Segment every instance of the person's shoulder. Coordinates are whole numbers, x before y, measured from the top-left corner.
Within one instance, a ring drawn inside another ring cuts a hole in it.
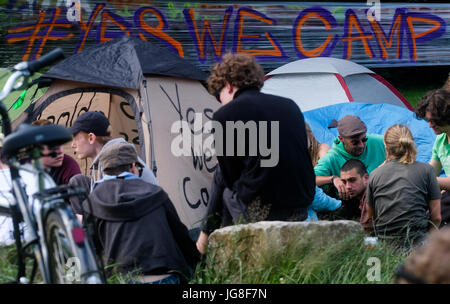
[[[281,96],[275,95],[259,92],[259,96],[263,97],[266,100],[270,102],[277,102],[277,106],[283,106],[288,107],[292,109],[300,111],[300,107],[297,104],[293,99]]]
[[[329,145],[325,143],[321,143],[319,147],[319,158],[321,158],[325,156],[331,148]]]
[[[386,161],[388,162],[384,163],[373,170],[372,171],[370,174],[371,178],[373,176],[378,176],[383,174],[388,171],[389,172],[396,169],[394,167],[398,166],[399,164],[398,162],[392,161]]]
[[[383,135],[381,134],[369,134],[367,135],[368,141],[372,142],[383,143]]]
[[[74,158],[67,154],[64,154],[63,164],[64,163],[73,164],[77,164],[78,166],[78,163]]]
[[[335,139],[331,148],[328,145],[324,144],[329,148],[323,156],[319,158],[318,163],[316,167],[320,164],[320,166],[328,166],[332,163],[336,161],[336,159],[338,159],[342,157],[342,152],[340,147],[339,146],[340,142],[336,141]]]
[[[434,176],[435,175],[434,170],[434,168],[428,163],[423,162],[419,161],[414,161],[413,165],[420,170],[427,171],[431,172]]]
[[[370,147],[371,147],[371,149],[375,148],[382,149],[380,148],[385,149],[383,135],[377,134],[368,134],[367,137],[367,146]]]
[[[343,144],[339,139],[337,136],[333,141],[332,145],[327,154],[339,154],[343,152],[342,150],[344,149]]]
[[[444,143],[445,143],[445,142],[447,135],[446,133],[443,133],[436,136],[435,144],[440,145]]]

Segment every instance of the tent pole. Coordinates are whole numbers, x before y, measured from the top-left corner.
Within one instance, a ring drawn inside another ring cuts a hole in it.
[[[148,118],[148,130],[150,135],[150,139],[151,159],[151,165],[155,178],[157,175],[157,169],[155,157],[154,152],[154,146],[152,126],[152,121],[150,113],[149,102],[147,90],[147,82],[144,75],[143,80],[143,81],[145,96],[146,101],[145,104],[146,115]]]

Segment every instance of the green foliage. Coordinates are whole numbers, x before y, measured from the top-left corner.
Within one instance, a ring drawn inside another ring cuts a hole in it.
[[[16,279],[17,269],[16,264],[17,256],[16,251],[14,246],[9,246],[5,247],[0,247],[0,283],[14,282]]]
[[[435,85],[429,85],[414,87],[409,87],[399,88],[399,90],[410,103],[415,108],[417,104],[424,95],[429,91],[441,88],[441,85],[437,84]]]
[[[15,245],[8,246],[0,246],[0,284],[5,283],[12,283],[16,282],[18,269],[17,266],[17,251]],[[33,265],[33,259],[27,257],[26,262],[26,267],[27,279],[29,279],[29,274],[31,274]],[[38,283],[42,282],[42,277],[38,269],[33,283]],[[27,250],[27,255],[31,256],[31,250]]]
[[[289,244],[284,251],[265,252],[261,263],[256,266],[249,267],[244,260],[240,259],[241,255],[238,251],[226,261],[218,261],[212,252],[208,256],[197,268],[192,283],[199,284],[224,284],[233,283],[256,284],[277,284],[281,283],[292,284],[369,284],[376,283],[380,284],[393,283],[394,268],[405,259],[406,255],[396,250],[383,242],[379,242],[376,248],[371,249],[364,246],[363,235],[354,235],[339,242],[327,244],[325,248],[317,248],[311,245],[307,246],[300,241],[295,244]],[[372,264],[368,263],[369,258],[378,258],[380,262],[380,281],[369,281],[367,275]]]

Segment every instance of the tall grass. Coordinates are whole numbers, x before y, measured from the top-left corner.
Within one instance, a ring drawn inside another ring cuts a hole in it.
[[[353,235],[339,242],[331,242],[323,248],[316,248],[311,243],[308,247],[303,243],[289,244],[285,250],[269,252],[264,253],[261,262],[258,266],[249,266],[240,257],[245,256],[238,252],[226,261],[220,260],[213,254],[209,254],[206,260],[201,263],[197,268],[191,283],[204,284],[225,284],[229,283],[260,284],[277,284],[281,283],[292,284],[366,284],[379,283],[383,284],[392,283],[395,267],[406,259],[406,254],[398,251],[386,243],[379,241],[377,246],[372,249],[365,246],[362,235]],[[374,261],[379,261],[379,281],[376,275]]]
[[[362,235],[353,235],[339,242],[331,242],[323,248],[308,246],[301,242],[287,245],[286,250],[278,251],[264,252],[259,265],[249,265],[243,258],[243,252],[237,252],[226,261],[220,260],[211,253],[197,267],[193,278],[189,283],[198,284],[229,284],[234,283],[257,284],[369,284],[377,283],[388,284],[393,282],[394,270],[399,263],[403,262],[407,255],[398,251],[386,243],[379,241],[377,247],[371,249],[365,246]],[[15,247],[1,247],[0,252],[0,283],[15,282],[17,272]],[[108,279],[108,284],[125,284],[134,281],[128,277],[114,272]],[[368,275],[376,273],[371,271],[374,265],[369,258],[379,258],[380,272],[380,280],[369,280]]]
[[[16,281],[17,269],[16,263],[17,259],[17,255],[15,246],[8,246],[4,247],[0,247],[0,283],[7,283]]]

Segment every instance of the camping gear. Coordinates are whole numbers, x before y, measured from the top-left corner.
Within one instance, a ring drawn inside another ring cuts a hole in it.
[[[392,104],[412,110],[414,109],[407,100],[388,82],[379,75],[361,65],[357,64],[352,61],[328,57],[318,57],[299,60],[284,65],[267,74],[262,92],[269,94],[277,95],[293,99],[299,106],[303,112],[330,105],[346,102],[357,102],[375,104]]]
[[[198,226],[206,211],[208,192],[216,162],[215,158],[192,144],[187,150],[197,154],[175,157],[171,150],[173,141],[177,134],[173,133],[173,124],[178,121],[186,121],[190,128],[189,132],[199,131],[202,137],[201,127],[209,120],[219,105],[207,91],[201,81],[206,80],[206,75],[196,67],[166,49],[133,37],[124,36],[92,47],[59,62],[44,75],[54,81],[43,96],[31,105],[14,121],[13,126],[38,119],[49,119],[55,123],[70,127],[79,115],[88,111],[101,111],[109,118],[112,128],[112,137],[123,137],[126,141],[134,144],[140,156],[155,173],[160,185],[167,192],[184,224],[190,229]],[[83,173],[89,175],[90,162],[78,160]],[[69,143],[64,147],[67,154],[74,153]],[[198,118],[202,119],[200,131],[196,130]]]

